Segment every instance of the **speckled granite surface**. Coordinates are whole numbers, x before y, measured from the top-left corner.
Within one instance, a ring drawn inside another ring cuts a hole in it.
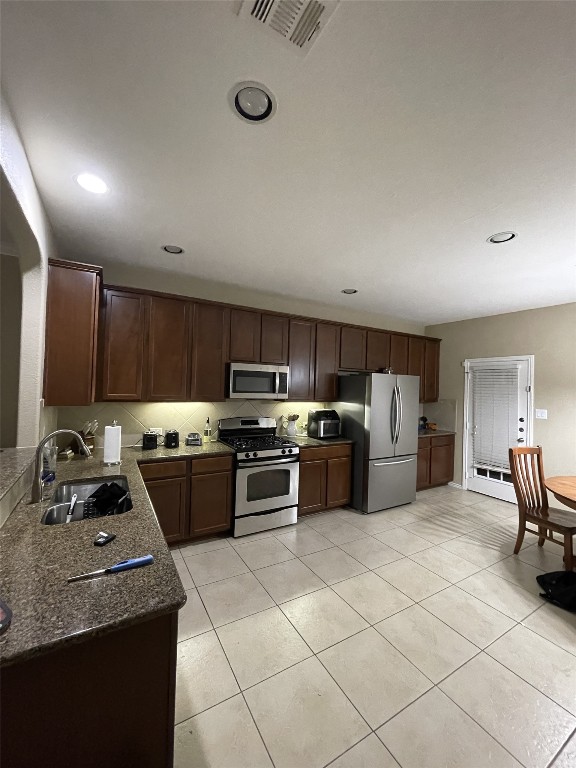
[[[350,444],[354,441],[341,437],[336,438],[320,439],[312,438],[305,436],[287,436],[287,439],[293,440],[295,442],[300,446],[305,447],[323,447],[341,444]]]
[[[134,508],[122,515],[61,525],[47,526],[40,523],[43,512],[49,505],[48,501],[31,505],[27,493],[14,510],[0,532],[0,594],[13,610],[12,626],[0,639],[0,660],[2,664],[14,663],[62,646],[179,609],[186,602],[186,597],[145,488],[137,463],[145,458],[164,459],[173,457],[228,453],[229,449],[220,444],[205,446],[147,452],[136,449],[123,449],[121,467],[103,467],[101,451],[91,458],[79,457],[58,465],[57,481],[126,475],[129,484]],[[125,559],[152,553],[155,559],[154,565],[91,580],[68,584],[67,577],[106,567]],[[116,534],[116,539],[105,547],[95,547],[92,542],[100,529]]]
[[[127,448],[123,449],[123,456],[136,456],[137,462],[154,461],[164,459],[172,459],[194,457],[198,458],[217,455],[233,455],[235,450],[219,442],[206,443],[201,446],[186,446],[181,444],[179,448],[171,449],[162,447],[152,450],[144,450],[140,447]]]
[[[419,431],[418,436],[419,438],[422,437],[441,436],[446,435],[454,435],[456,432],[445,430],[422,430],[424,431]]]
[[[14,484],[28,468],[35,456],[35,448],[8,448],[0,450],[0,500],[11,489]]]

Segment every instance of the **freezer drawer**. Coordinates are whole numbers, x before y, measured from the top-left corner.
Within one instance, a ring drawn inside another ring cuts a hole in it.
[[[416,493],[417,455],[412,455],[398,457],[372,460],[366,462],[365,470],[366,474],[366,492],[364,496],[363,511],[369,513],[402,505],[415,501]]]

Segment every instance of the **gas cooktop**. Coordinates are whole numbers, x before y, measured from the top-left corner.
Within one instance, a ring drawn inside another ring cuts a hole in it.
[[[231,447],[238,452],[251,451],[259,451],[274,448],[291,448],[296,447],[296,443],[278,436],[272,435],[265,435],[263,436],[220,437],[220,440]]]

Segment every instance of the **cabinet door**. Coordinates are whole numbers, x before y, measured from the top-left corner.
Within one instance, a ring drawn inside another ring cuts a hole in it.
[[[329,459],[327,462],[327,480],[326,503],[326,507],[334,507],[341,506],[350,502],[351,484],[351,460],[347,457],[341,458]]]
[[[85,265],[50,261],[48,273],[44,377],[44,395],[45,405],[88,405],[94,401],[94,389],[96,377],[96,350],[101,271],[96,268],[89,268]]]
[[[288,359],[289,318],[286,317],[262,314],[261,331],[261,350],[260,361],[263,363],[270,364],[287,365]]]
[[[230,313],[230,353],[229,357],[231,361],[240,362],[260,362],[261,318],[261,314],[257,312],[236,309],[232,309]]]
[[[299,474],[299,485],[298,514],[299,516],[319,511],[326,508],[326,496],[327,462],[325,460],[300,463]]]
[[[394,334],[391,334],[390,343],[390,366],[394,374],[407,374],[408,370],[408,337]]]
[[[366,330],[346,326],[342,326],[341,331],[340,354],[340,368],[352,370],[366,370]]]
[[[424,448],[419,448],[417,455],[417,484],[416,489],[421,490],[429,487],[430,483],[429,477],[430,471],[430,448],[426,447]]]
[[[188,531],[186,482],[186,478],[174,478],[146,481],[146,488],[153,506],[161,528],[167,542],[172,543],[186,538]]]
[[[290,374],[289,379],[289,398],[293,400],[300,400],[305,401],[314,399],[314,376],[316,333],[316,323],[304,320],[290,320],[289,357]]]
[[[449,445],[436,445],[432,444],[430,451],[430,485],[442,485],[451,482],[453,478],[454,452],[454,446],[453,442]]]
[[[190,536],[199,536],[229,530],[231,526],[232,504],[232,472],[227,472],[217,473],[192,475],[191,482],[190,530]]]
[[[165,400],[182,401],[187,399],[189,388],[190,328],[190,319],[191,303],[181,300],[151,296],[150,301],[149,331],[147,357],[148,384],[146,400]]]
[[[315,389],[315,401],[322,401],[336,400],[338,393],[338,374],[340,343],[340,326],[318,323],[316,329]]]
[[[139,401],[143,399],[143,366],[147,319],[150,300],[149,296],[109,289],[104,291],[105,316],[104,321],[104,335],[101,384],[102,388],[101,400]]]
[[[224,401],[226,396],[226,386],[225,377],[229,335],[229,309],[217,304],[207,304],[195,303],[193,313],[192,346],[192,371],[191,398],[194,401]]]
[[[420,380],[419,387],[419,402],[424,402],[424,360],[425,340],[418,337],[409,337],[408,342],[408,375],[419,376]]]
[[[367,333],[366,350],[366,366],[367,370],[378,371],[378,370],[388,368],[390,364],[390,334],[382,331],[371,331],[370,329]]]
[[[433,340],[426,340],[425,344],[424,359],[424,395],[423,402],[437,402],[439,395],[439,366],[440,342]]]

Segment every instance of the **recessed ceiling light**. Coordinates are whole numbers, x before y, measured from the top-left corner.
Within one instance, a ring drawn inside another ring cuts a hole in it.
[[[270,119],[274,114],[277,107],[277,103],[275,98],[271,91],[265,86],[260,83],[253,81],[246,81],[237,84],[232,88],[228,95],[228,100],[234,112],[242,119],[251,123],[261,123]]]
[[[172,245],[165,245],[161,248],[166,252],[172,254],[180,254],[184,253],[184,249],[178,246]]]
[[[517,237],[517,233],[510,231],[506,231],[497,233],[487,238],[487,242],[495,244],[504,243],[509,241]]]
[[[358,289],[348,288],[347,289],[343,289],[342,288],[341,293],[345,294],[350,295],[358,293]]]
[[[106,193],[109,189],[106,183],[98,177],[89,173],[82,173],[75,176],[76,182],[84,189],[90,192],[98,194]]]

